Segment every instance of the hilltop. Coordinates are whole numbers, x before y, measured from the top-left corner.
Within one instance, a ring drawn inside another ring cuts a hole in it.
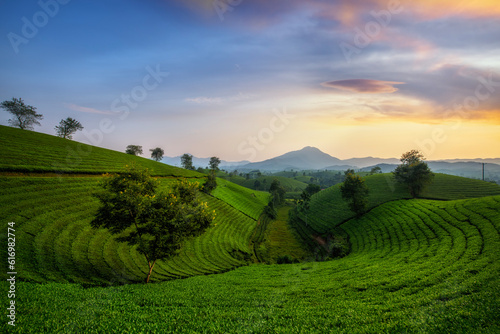
[[[133,165],[140,168],[147,168],[155,176],[168,176],[198,178],[204,177],[203,174],[156,162],[152,160],[115,151],[60,138],[55,136],[0,125],[0,141],[2,145],[2,151],[0,155],[0,171],[8,172],[74,174],[101,174],[107,172],[116,172],[123,171],[126,165]]]

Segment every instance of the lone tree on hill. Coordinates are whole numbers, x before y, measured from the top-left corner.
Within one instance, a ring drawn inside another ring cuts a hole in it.
[[[346,174],[344,182],[340,187],[341,193],[343,199],[349,202],[349,206],[350,210],[359,215],[363,213],[366,209],[367,201],[369,190],[365,183],[364,179],[357,175],[352,172]]]
[[[164,150],[158,147],[154,149],[150,149],[151,154],[151,158],[158,162],[159,161],[163,158],[164,152]]]
[[[128,145],[125,152],[127,154],[138,156],[136,155],[142,155],[143,153],[143,151],[142,146],[136,145]]]
[[[154,267],[157,261],[165,259],[175,255],[185,240],[204,231],[215,218],[215,211],[208,210],[207,203],[198,201],[198,184],[185,181],[177,181],[168,193],[157,193],[158,182],[150,176],[147,170],[127,169],[126,171],[114,176],[107,175],[102,184],[104,191],[94,195],[100,202],[100,206],[91,224],[93,228],[106,228],[113,234],[121,234],[116,239],[120,242],[126,242],[130,245],[137,245],[137,250],[146,257],[148,265],[148,271],[145,283],[149,282]]]
[[[33,130],[35,125],[41,126],[39,120],[43,120],[43,115],[36,113],[36,108],[32,106],[25,104],[21,98],[14,98],[9,101],[3,101],[0,105],[0,107],[6,110],[14,116],[14,118],[8,120],[9,124],[14,127],[18,127],[24,130]]]
[[[57,136],[67,139],[72,139],[73,134],[77,131],[82,130],[83,130],[83,127],[80,122],[70,117],[67,118],[60,121],[59,125],[55,126],[55,131],[56,129]]]
[[[372,167],[370,171],[370,175],[381,173],[382,173],[381,167],[377,166],[373,166],[375,167]]]
[[[189,154],[186,153],[181,156],[181,164],[183,167],[184,168],[188,170],[195,170],[192,160],[193,156]]]
[[[431,182],[434,176],[432,172],[424,161],[425,159],[422,153],[417,150],[412,150],[403,154],[400,160],[403,163],[394,170],[393,174],[397,182],[406,185],[411,196],[415,198],[415,197],[419,196],[427,184]]]
[[[209,162],[209,166],[211,170],[216,171],[220,170],[219,169],[219,167],[218,167],[221,162],[221,160],[217,157],[211,157]]]

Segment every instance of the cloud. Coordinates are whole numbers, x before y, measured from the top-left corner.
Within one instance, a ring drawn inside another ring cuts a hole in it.
[[[339,89],[344,91],[348,91],[358,93],[393,93],[399,90],[392,85],[403,84],[405,82],[386,81],[366,79],[350,79],[346,80],[341,80],[325,82],[320,84],[325,87]]]
[[[81,106],[75,105],[77,104],[64,103],[64,106],[72,110],[87,113],[102,114],[107,115],[109,115],[116,114],[110,111],[104,111],[92,108]]]
[[[216,17],[222,13],[223,17],[237,16],[239,21],[253,28],[266,28],[270,25],[278,24],[292,13],[310,11],[315,18],[335,20],[345,27],[352,28],[357,25],[364,24],[371,11],[379,13],[390,11],[403,11],[414,21],[423,21],[454,17],[476,18],[493,17],[500,15],[500,7],[497,0],[468,1],[442,0],[410,2],[401,0],[390,1],[384,0],[311,0],[307,1],[299,0],[238,0],[177,0],[177,2],[193,11],[204,14],[204,16]]]

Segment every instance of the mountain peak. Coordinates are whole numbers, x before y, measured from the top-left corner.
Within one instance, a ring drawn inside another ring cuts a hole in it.
[[[310,146],[306,146],[300,150],[298,151],[313,151],[317,152],[320,151],[320,152],[322,151],[318,149],[318,148]]]

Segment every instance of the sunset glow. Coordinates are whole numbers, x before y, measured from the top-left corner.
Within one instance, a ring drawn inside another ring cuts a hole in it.
[[[45,116],[41,126],[34,130],[51,134],[61,118],[72,117],[80,120],[86,130],[75,135],[75,140],[122,151],[130,144],[142,145],[146,149],[159,146],[164,148],[166,157],[188,153],[201,157],[218,156],[228,161],[251,160],[258,161],[307,146],[314,146],[331,155],[343,159],[366,156],[399,157],[402,152],[415,148],[423,151],[428,159],[500,157],[500,5],[498,1],[357,1],[239,0],[154,1],[70,2],[46,8],[37,3],[3,2],[0,6],[1,33],[4,37],[0,47],[1,75],[0,100],[21,97]],[[105,119],[114,126],[97,141],[95,134]],[[250,157],[244,149],[254,144],[257,154]],[[10,115],[1,112],[0,124],[6,125]]]

